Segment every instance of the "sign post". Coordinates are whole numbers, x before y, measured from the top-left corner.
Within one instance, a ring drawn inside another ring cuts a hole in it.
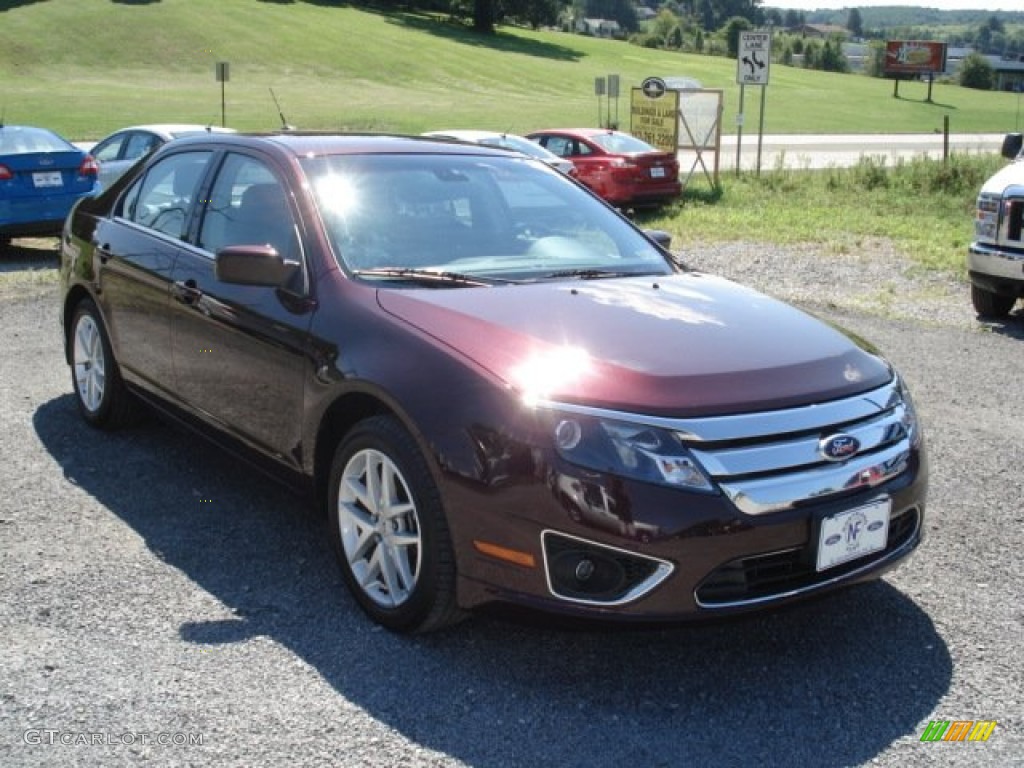
[[[765,90],[769,80],[771,53],[771,30],[740,31],[737,58],[737,70],[736,81],[740,86],[740,111],[738,117],[737,160],[737,173],[739,173],[742,130],[744,86],[749,85],[761,85],[760,113],[756,173],[760,173],[765,104]]]
[[[222,118],[222,127],[226,127],[226,113],[225,90],[225,84],[229,79],[229,62],[224,61],[216,63],[216,80],[221,83],[221,96]]]
[[[606,127],[617,130],[618,128],[618,107],[620,79],[618,74],[610,74],[607,76],[608,92],[608,98],[606,103],[609,113]],[[610,114],[612,99],[615,99],[615,116],[613,121]]]

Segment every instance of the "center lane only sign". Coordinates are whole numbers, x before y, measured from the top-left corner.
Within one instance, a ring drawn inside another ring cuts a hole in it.
[[[739,39],[736,83],[742,85],[768,85],[769,75],[771,48],[771,33],[766,31],[741,31]]]

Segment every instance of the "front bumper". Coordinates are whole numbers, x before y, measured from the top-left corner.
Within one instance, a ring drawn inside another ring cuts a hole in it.
[[[978,287],[996,294],[1019,296],[1024,295],[1024,249],[1001,248],[974,242],[969,245],[967,263],[970,282]]]
[[[914,449],[902,474],[882,485],[768,514],[745,515],[725,495],[697,494],[641,483],[589,476],[560,467],[547,482],[517,486],[498,527],[490,514],[476,514],[460,520],[452,529],[458,532],[457,550],[473,554],[460,560],[459,603],[468,608],[491,602],[515,603],[549,612],[622,621],[688,621],[762,610],[879,577],[909,556],[922,540],[927,486],[926,458],[923,447]],[[881,550],[819,572],[816,567],[819,533],[823,519],[885,497],[891,504],[887,542]],[[595,596],[572,589],[573,568],[583,557],[596,563],[596,574],[612,586]],[[473,541],[494,541],[497,536],[501,545],[532,554],[532,566],[499,561],[473,549]],[[461,498],[477,510],[495,504],[490,500]],[[615,588],[615,568],[627,573],[629,581],[620,589]],[[614,496],[614,505],[599,501]]]

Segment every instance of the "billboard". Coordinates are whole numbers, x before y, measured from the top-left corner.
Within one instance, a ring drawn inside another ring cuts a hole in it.
[[[946,43],[930,41],[911,41],[891,40],[886,42],[885,61],[884,70],[886,74],[925,74],[945,71],[947,47]]]
[[[631,116],[630,133],[658,149],[669,152],[676,152],[678,143],[679,92],[667,88],[663,80],[654,76],[644,80],[642,87],[631,89]]]

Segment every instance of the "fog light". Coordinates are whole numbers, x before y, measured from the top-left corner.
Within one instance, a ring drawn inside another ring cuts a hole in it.
[[[593,562],[589,559],[584,558],[579,561],[575,569],[575,577],[580,583],[588,581],[593,576],[596,567]]]

